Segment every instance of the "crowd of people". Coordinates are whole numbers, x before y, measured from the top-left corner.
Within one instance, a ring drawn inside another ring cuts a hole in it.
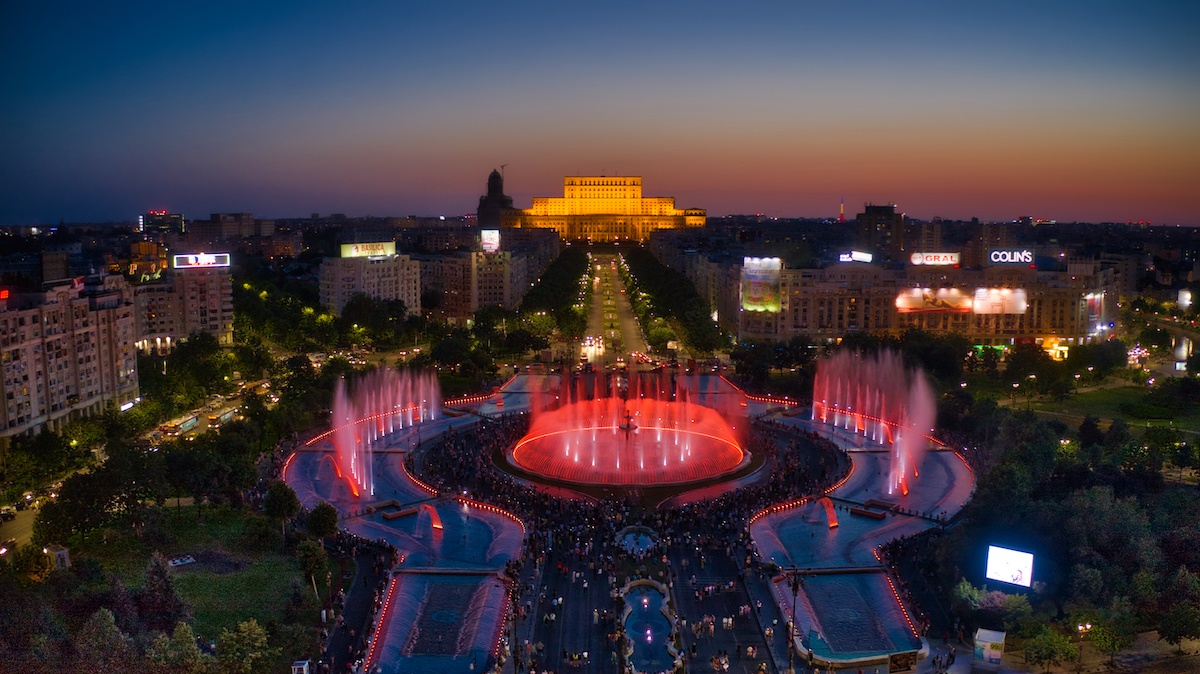
[[[525,546],[520,557],[505,568],[514,585],[511,610],[515,620],[524,620],[533,613],[533,601],[539,602],[543,621],[558,614],[556,605],[544,606],[548,597],[533,594],[533,585],[518,582],[523,569],[530,564],[538,571],[572,576],[571,582],[604,581],[619,608],[619,582],[637,578],[617,578],[618,569],[650,559],[665,558],[665,551],[677,546],[696,551],[701,569],[708,553],[723,555],[737,561],[740,576],[753,567],[761,574],[769,573],[757,558],[747,525],[751,516],[770,505],[820,493],[845,475],[850,465],[835,444],[816,434],[767,421],[752,424],[745,448],[771,462],[770,479],[760,480],[713,498],[665,508],[646,509],[632,497],[598,499],[557,497],[495,467],[528,429],[528,415],[515,414],[483,421],[470,428],[449,433],[406,456],[407,468],[442,494],[465,494],[502,508],[519,517],[526,526]],[[641,525],[656,532],[656,539],[647,550],[629,550],[618,543],[618,531],[629,525]],[[611,640],[620,641],[619,609],[596,614],[596,622],[603,624]],[[517,665],[534,673],[540,656],[516,649]],[[667,564],[665,581],[673,580],[674,570]]]

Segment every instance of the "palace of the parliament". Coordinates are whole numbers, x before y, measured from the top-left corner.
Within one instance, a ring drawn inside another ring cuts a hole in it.
[[[568,176],[563,179],[563,197],[535,197],[529,210],[511,208],[511,200],[503,196],[503,183],[499,173],[493,172],[488,184],[488,195],[481,199],[480,212],[484,213],[488,204],[494,203],[499,222],[491,223],[505,227],[554,229],[564,240],[584,240],[596,242],[631,241],[646,242],[652,232],[665,229],[698,228],[705,226],[707,212],[703,209],[677,209],[674,197],[643,197],[642,192],[642,178],[638,176]]]

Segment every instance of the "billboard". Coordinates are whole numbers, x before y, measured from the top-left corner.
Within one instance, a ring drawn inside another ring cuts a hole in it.
[[[196,268],[230,267],[230,253],[196,253],[194,254],[173,255],[173,268],[177,269]]]
[[[782,268],[781,258],[767,258],[745,257],[743,263],[741,285],[741,306],[744,311],[762,311],[775,313],[781,311],[780,279]]]
[[[913,265],[956,265],[960,264],[960,252],[915,252],[910,256],[910,260]]]
[[[973,312],[977,314],[1025,314],[1028,304],[1026,291],[1022,289],[998,288],[978,288],[975,292]]]
[[[923,288],[914,288],[901,292],[896,299],[896,308],[899,313],[966,313],[971,311],[972,305],[971,297],[957,288],[941,288],[937,289]]]
[[[384,242],[372,242],[364,243],[342,244],[340,247],[342,258],[363,257],[371,257],[395,255],[395,241],[386,241]]]
[[[989,579],[1025,587],[1031,587],[1033,564],[1033,554],[995,546],[989,546],[985,576]]]
[[[1024,249],[1022,250],[992,250],[989,254],[989,260],[994,264],[1032,264],[1034,261],[1034,255],[1032,251]]]
[[[481,231],[481,243],[483,252],[490,253],[498,252],[500,247],[500,231],[495,229],[486,229]]]
[[[843,253],[839,255],[839,262],[858,262],[871,263],[873,260],[873,254],[866,252],[853,250],[848,253]]]

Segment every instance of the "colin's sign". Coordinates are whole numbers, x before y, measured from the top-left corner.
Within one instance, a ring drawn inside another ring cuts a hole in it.
[[[990,261],[995,264],[1032,264],[1034,261],[1034,255],[1032,251],[1028,250],[992,250],[989,256]]]

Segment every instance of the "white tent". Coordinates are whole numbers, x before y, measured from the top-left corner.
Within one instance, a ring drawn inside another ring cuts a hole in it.
[[[974,640],[974,648],[973,667],[999,670],[1003,654],[1006,632],[998,631],[979,628],[976,633]]]

